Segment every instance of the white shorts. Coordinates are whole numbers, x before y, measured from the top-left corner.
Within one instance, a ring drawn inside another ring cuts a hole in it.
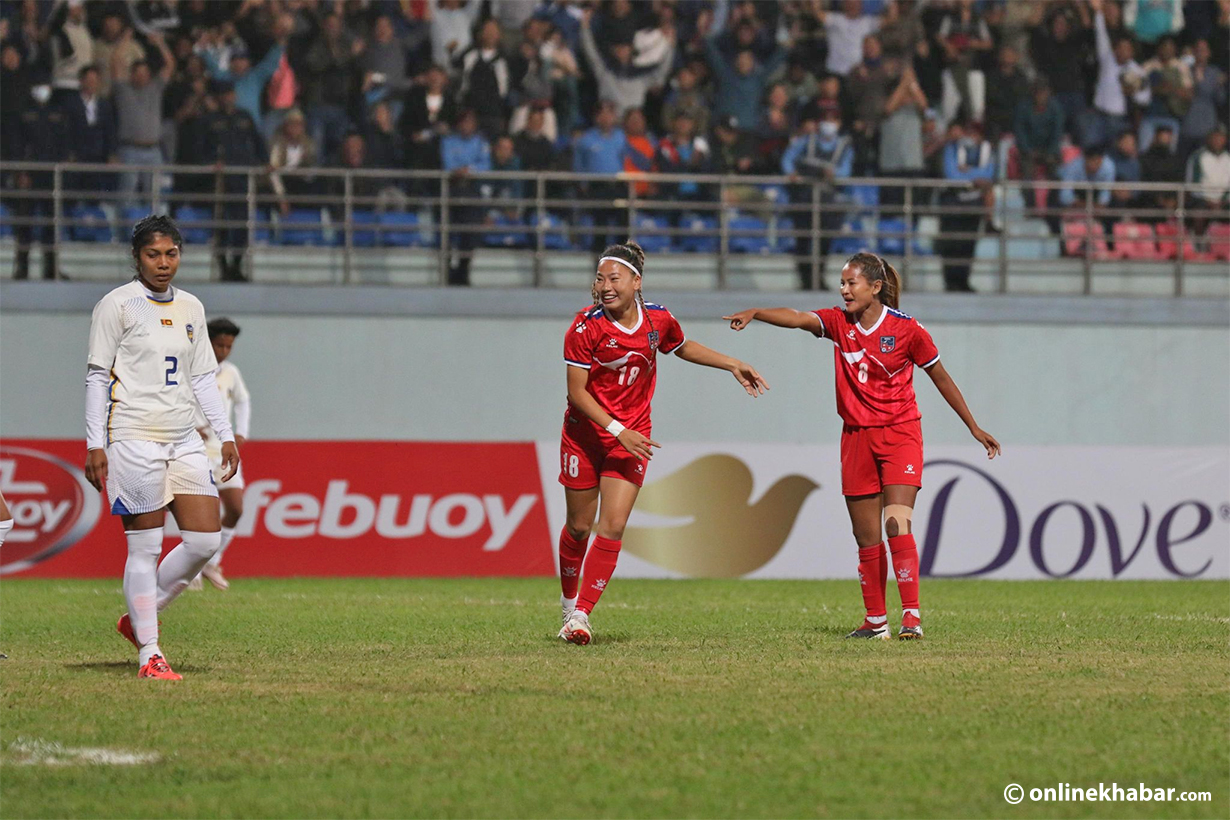
[[[223,467],[220,453],[216,458],[211,455],[209,459],[211,465],[213,478],[216,485],[219,490],[235,489],[239,490],[243,490],[245,486],[242,463],[240,465],[234,477],[228,481],[222,481],[226,471]]]
[[[107,489],[112,514],[142,514],[162,509],[177,495],[202,495],[218,497],[203,443],[198,435],[175,444],[136,440],[115,441],[107,447],[108,468]]]

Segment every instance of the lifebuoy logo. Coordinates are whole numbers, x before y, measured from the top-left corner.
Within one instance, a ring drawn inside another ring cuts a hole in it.
[[[236,536],[252,537],[260,517],[266,531],[277,538],[298,539],[320,536],[332,539],[358,539],[373,533],[386,539],[412,539],[428,534],[447,539],[466,539],[485,533],[482,551],[497,552],[505,548],[538,501],[536,494],[520,494],[507,500],[500,494],[476,494],[460,492],[441,495],[418,493],[407,498],[395,493],[373,497],[351,490],[348,480],[329,480],[322,500],[313,494],[301,492],[282,493],[282,482],[273,478],[252,482],[244,492],[244,515],[236,527]]]
[[[71,547],[91,531],[97,522],[101,509],[100,495],[89,484],[80,468],[58,457],[30,448],[3,446],[0,450],[0,489],[13,516],[14,526],[0,549],[0,575],[22,571]]]

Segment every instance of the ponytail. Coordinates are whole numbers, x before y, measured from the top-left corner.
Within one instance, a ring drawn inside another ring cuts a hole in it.
[[[899,301],[902,285],[900,276],[897,270],[883,258],[870,252],[859,252],[849,258],[845,264],[858,266],[869,285],[879,280],[882,284],[877,296],[878,300],[885,306],[896,310],[899,306]]]

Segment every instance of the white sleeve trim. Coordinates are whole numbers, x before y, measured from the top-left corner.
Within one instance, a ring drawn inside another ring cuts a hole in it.
[[[108,370],[99,367],[91,366],[87,368],[85,413],[87,450],[104,449],[107,443],[107,432],[106,425],[108,394]]]
[[[821,326],[821,334],[817,338],[831,338],[828,333],[827,328],[823,320],[818,311],[812,311],[812,314],[816,316]]]
[[[680,342],[675,346],[669,350],[663,351],[664,355],[669,355],[673,353],[677,354],[684,344],[688,341],[685,335]]]
[[[938,353],[933,359],[925,364],[921,365],[924,369],[932,366],[940,360],[940,356]]]
[[[193,376],[191,380],[193,391],[202,412],[220,441],[225,442],[234,442],[234,434],[226,414],[218,386],[215,373],[211,371],[207,373]]]
[[[564,358],[565,362],[570,366],[571,366],[587,370],[591,369],[592,365],[588,363],[584,363],[578,362],[570,359]]]

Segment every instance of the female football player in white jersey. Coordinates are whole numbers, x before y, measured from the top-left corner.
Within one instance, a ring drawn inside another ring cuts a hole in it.
[[[223,555],[234,535],[234,529],[243,513],[243,493],[245,485],[242,466],[230,480],[226,479],[222,456],[222,443],[209,427],[204,417],[198,414],[198,430],[204,440],[221,500],[221,546],[189,588],[198,590],[202,588],[201,575],[220,590],[229,589],[229,583],[223,573],[221,563]],[[228,359],[241,329],[229,318],[216,318],[208,322],[209,338],[219,365],[217,373],[218,386],[227,417],[233,424],[236,442],[240,447],[244,446],[249,432],[251,412],[250,394],[238,367]]]
[[[8,507],[2,494],[0,494],[0,546],[2,546],[7,535],[13,526],[13,519]]]
[[[129,549],[122,582],[128,610],[120,619],[116,629],[139,650],[139,678],[179,680],[166,661],[158,642],[158,613],[173,601],[221,546],[218,496],[203,443],[194,426],[197,404],[221,441],[227,480],[239,470],[239,452],[216,385],[217,359],[207,338],[205,313],[200,300],[170,285],[178,270],[183,239],[171,218],[151,215],[134,225],[131,245],[137,274],[132,281],[110,292],[95,306],[91,324],[86,385],[87,478],[99,491],[105,486],[112,514],[121,516]],[[165,514],[169,506],[180,527],[184,541],[160,562]]]

